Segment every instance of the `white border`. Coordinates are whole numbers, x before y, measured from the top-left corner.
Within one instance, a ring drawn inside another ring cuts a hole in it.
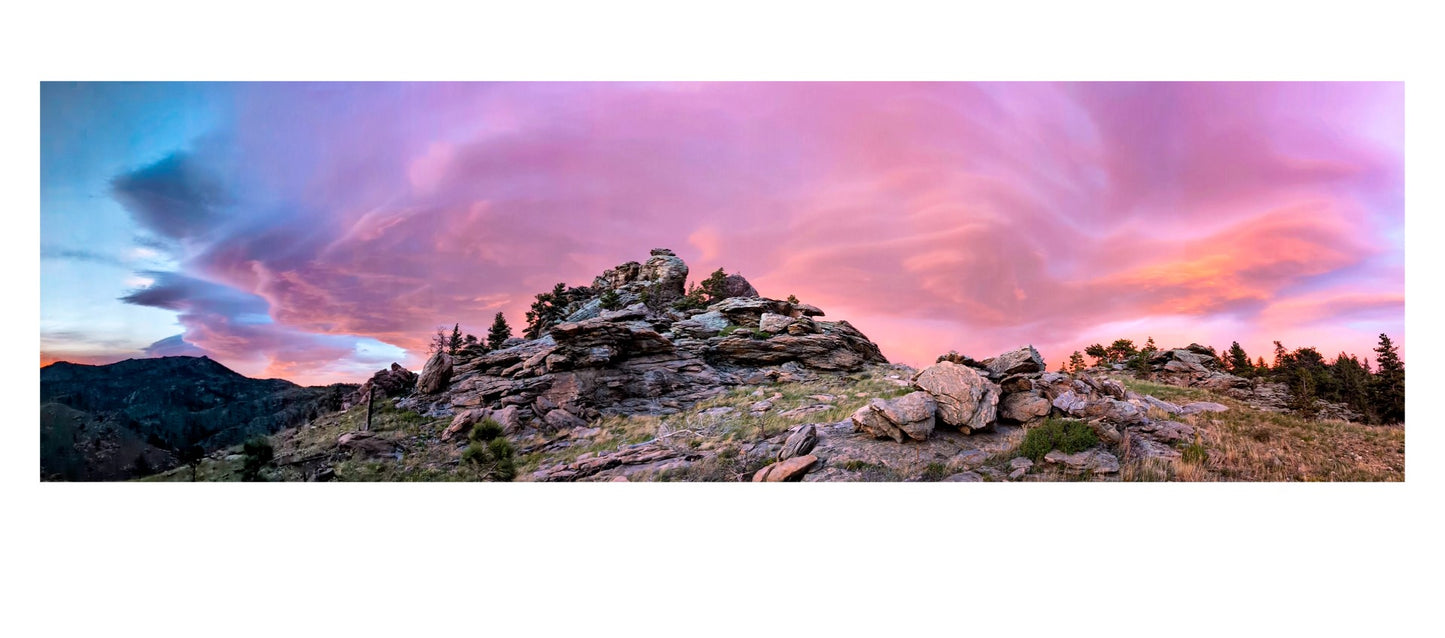
[[[1409,2],[1357,4],[1214,2],[1163,7],[1162,3],[843,4],[839,3],[528,3],[317,6],[291,1],[203,6],[192,2],[39,3],[8,11],[2,130],[7,231],[0,236],[20,307],[5,315],[5,402],[13,411],[4,447],[3,577],[6,635],[437,635],[446,630],[477,634],[784,635],[979,633],[1102,635],[1422,635],[1440,624],[1426,595],[1440,572],[1440,438],[1425,390],[1439,386],[1436,322],[1441,159],[1438,21]],[[562,486],[390,485],[159,486],[38,484],[33,421],[38,325],[38,81],[44,79],[510,79],[875,80],[880,79],[1407,80],[1407,318],[1412,368],[1406,485],[811,485],[760,489],[707,485]]]

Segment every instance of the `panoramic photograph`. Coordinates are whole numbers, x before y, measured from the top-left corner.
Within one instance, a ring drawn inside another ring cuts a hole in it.
[[[1405,92],[1403,82],[367,82],[41,82],[40,87],[40,482],[1392,482],[1405,480]]]

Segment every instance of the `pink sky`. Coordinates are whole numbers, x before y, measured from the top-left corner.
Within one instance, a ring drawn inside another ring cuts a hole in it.
[[[1273,342],[1367,355],[1382,331],[1404,347],[1403,86],[1399,84],[1282,83],[1278,84],[661,83],[655,84],[237,85],[215,99],[226,106],[214,129],[175,149],[178,166],[132,165],[115,192],[144,234],[158,235],[186,283],[166,277],[130,303],[176,311],[185,343],[249,375],[281,376],[304,383],[360,380],[375,361],[356,356],[357,338],[407,349],[403,363],[418,368],[431,330],[454,322],[479,335],[499,310],[519,329],[532,296],[560,280],[578,286],[617,262],[644,259],[651,247],[673,247],[701,277],[718,266],[744,273],[766,297],[795,295],[864,330],[892,361],[924,365],[951,348],[980,358],[1029,343],[1039,348],[1051,366],[1090,343],[1153,336],[1161,346],[1239,341],[1252,356],[1270,356]],[[191,206],[173,206],[176,194],[205,196]]]

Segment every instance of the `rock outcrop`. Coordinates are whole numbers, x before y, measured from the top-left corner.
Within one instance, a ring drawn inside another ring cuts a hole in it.
[[[956,427],[965,433],[987,429],[995,423],[1000,395],[999,387],[986,379],[973,368],[943,360],[918,373],[913,380],[913,386],[932,396],[938,406],[938,419],[948,425]]]
[[[417,382],[417,390],[424,394],[434,394],[445,389],[450,382],[453,372],[453,358],[445,352],[438,351],[428,359]]]
[[[935,428],[935,414],[939,407],[930,393],[919,391],[894,399],[873,399],[850,417],[857,430],[879,438],[891,438],[900,444],[907,438],[921,441],[926,440]]]
[[[510,415],[518,430],[554,431],[580,427],[604,414],[669,414],[740,384],[804,379],[821,372],[847,372],[887,362],[876,345],[846,321],[822,321],[823,312],[817,307],[758,296],[755,288],[740,276],[729,276],[705,308],[692,308],[672,303],[685,295],[688,265],[668,249],[655,249],[646,263],[628,262],[601,273],[588,288],[566,288],[565,320],[547,327],[539,339],[510,342],[508,347],[480,354],[460,353],[451,367],[444,358],[433,357],[418,382],[418,395],[407,398],[405,407],[435,416],[449,416],[468,411],[513,409]],[[600,307],[604,293],[624,304],[614,311]]]

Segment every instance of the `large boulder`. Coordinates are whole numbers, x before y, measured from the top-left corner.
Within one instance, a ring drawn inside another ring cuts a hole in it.
[[[942,361],[931,366],[918,373],[913,380],[913,386],[928,393],[937,403],[937,417],[944,423],[958,428],[966,434],[992,427],[996,419],[1000,392],[998,386],[989,381],[972,368],[949,361]]]
[[[986,366],[990,378],[1001,379],[1010,375],[1039,373],[1045,371],[1045,363],[1041,355],[1030,345],[997,356],[990,360]]]
[[[723,280],[720,289],[714,296],[715,299],[740,297],[755,297],[759,296],[758,291],[741,274],[729,274]]]
[[[1005,395],[999,404],[999,419],[1022,424],[1040,421],[1049,415],[1052,407],[1051,402],[1037,391],[1026,391]]]
[[[453,372],[453,358],[444,352],[438,351],[427,361],[419,378],[417,384],[418,391],[424,394],[434,394],[440,392],[446,388],[450,382]]]
[[[686,282],[689,271],[688,265],[671,250],[659,248],[651,250],[651,256],[640,268],[638,279],[651,285],[651,293],[661,302],[669,303],[682,297],[685,293]]]
[[[851,418],[855,429],[878,438],[891,438],[901,444],[905,437],[920,441],[926,440],[935,428],[935,416],[938,405],[927,392],[914,392],[899,398],[890,400],[875,398],[854,413]]]

